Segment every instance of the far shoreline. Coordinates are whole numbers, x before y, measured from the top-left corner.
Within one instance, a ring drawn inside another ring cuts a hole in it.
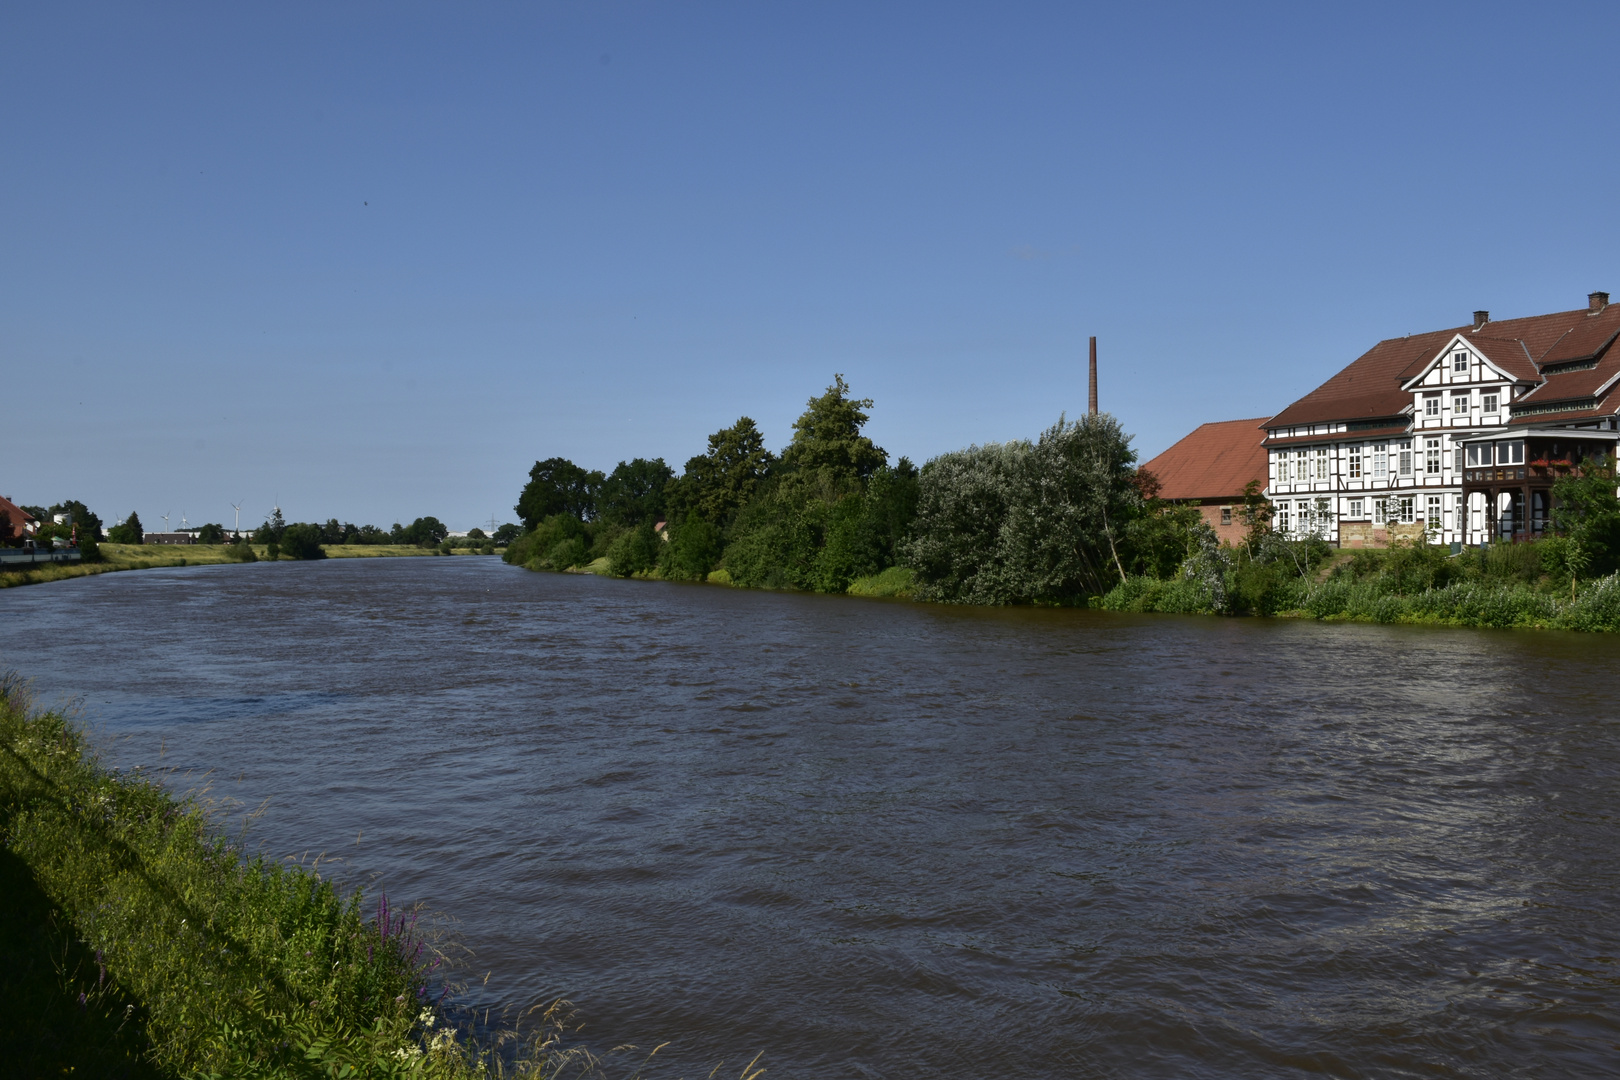
[[[120,571],[241,563],[228,554],[233,545],[177,544],[117,544],[104,542],[99,545],[100,560],[89,563],[51,563],[28,570],[0,570],[0,589],[39,584]],[[442,555],[440,548],[409,545],[349,545],[323,545],[325,558],[409,558]],[[250,545],[259,562],[270,561],[267,545]],[[481,553],[471,549],[452,549],[451,555],[476,555]],[[281,556],[276,561],[300,561]]]

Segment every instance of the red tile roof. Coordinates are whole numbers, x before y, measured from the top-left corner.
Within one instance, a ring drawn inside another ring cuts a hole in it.
[[[1263,418],[1206,423],[1142,466],[1143,470],[1152,473],[1161,483],[1159,497],[1169,500],[1196,499],[1241,499],[1247,482],[1255,479],[1264,488],[1268,480],[1268,455],[1262,444],[1264,433],[1260,428],[1267,420]]]
[[[6,520],[0,523],[0,538],[11,538],[23,535],[23,528],[27,523],[37,521],[32,516],[3,497],[0,497],[0,516]]]
[[[1266,422],[1268,428],[1397,416],[1411,407],[1410,391],[1402,391],[1401,384],[1422,374],[1443,347],[1459,334],[1510,377],[1525,383],[1547,383],[1522,399],[1542,401],[1589,395],[1606,381],[1590,372],[1541,373],[1545,366],[1590,359],[1604,353],[1620,334],[1620,304],[1611,304],[1595,313],[1586,308],[1430,332],[1382,341],[1334,376]],[[1611,374],[1607,357],[1597,370]]]
[[[1496,367],[1516,379],[1533,382],[1539,379],[1538,369],[1524,341],[1516,338],[1510,339],[1465,333],[1466,340]],[[1421,374],[1421,369],[1413,373],[1414,377]]]

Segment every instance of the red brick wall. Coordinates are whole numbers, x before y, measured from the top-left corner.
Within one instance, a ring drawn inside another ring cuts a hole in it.
[[[1223,502],[1216,500],[1206,500],[1199,508],[1204,521],[1212,528],[1221,542],[1234,545],[1242,543],[1246,530],[1242,522],[1240,512],[1243,501],[1239,498],[1228,502]],[[1229,513],[1229,523],[1223,525],[1223,506]]]

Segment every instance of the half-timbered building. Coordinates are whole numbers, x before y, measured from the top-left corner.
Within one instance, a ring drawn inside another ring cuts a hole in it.
[[[1346,547],[1382,546],[1394,539],[1428,537],[1432,542],[1476,544],[1499,538],[1524,538],[1542,531],[1550,517],[1550,486],[1582,460],[1613,453],[1620,434],[1620,307],[1597,291],[1584,309],[1498,321],[1476,311],[1472,325],[1384,340],[1316,389],[1263,424],[1275,527],[1294,536],[1317,535]]]

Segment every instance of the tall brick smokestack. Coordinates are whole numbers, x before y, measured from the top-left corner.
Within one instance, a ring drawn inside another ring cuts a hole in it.
[[[1089,415],[1096,415],[1098,411],[1097,364],[1097,338],[1091,335],[1089,343],[1089,382],[1088,411]]]

